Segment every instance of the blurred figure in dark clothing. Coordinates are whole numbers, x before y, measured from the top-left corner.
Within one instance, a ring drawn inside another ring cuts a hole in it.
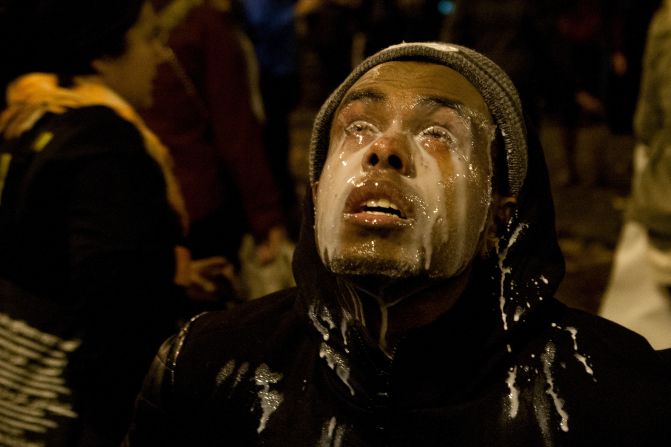
[[[503,67],[518,88],[527,113],[537,126],[545,119],[557,120],[561,129],[561,145],[565,155],[567,171],[566,184],[573,184],[579,181],[576,153],[578,128],[605,123],[605,101],[611,36],[617,12],[607,14],[608,8],[599,0],[557,2],[521,0],[462,0],[456,4],[456,9],[447,22],[444,36],[446,40],[473,47],[487,55]]]
[[[298,212],[293,178],[289,164],[290,141],[289,137],[290,115],[297,105],[300,98],[298,47],[296,29],[297,19],[315,10],[320,5],[320,0],[238,0],[242,8],[246,30],[254,46],[258,62],[259,69],[261,93],[265,110],[264,144],[271,170],[279,189],[281,203],[289,219],[289,230],[293,238],[297,236],[298,226]]]
[[[238,256],[243,235],[249,233],[253,235],[264,263],[276,256],[285,238],[284,218],[275,184],[263,149],[261,111],[253,107],[258,92],[252,76],[254,56],[245,52],[245,38],[232,12],[232,4],[226,0],[209,0],[198,4],[188,0],[154,0],[162,33],[168,44],[169,54],[167,62],[159,66],[155,87],[154,106],[143,113],[147,123],[169,148],[175,161],[175,172],[181,184],[191,221],[187,242],[194,258],[223,256],[238,270],[240,266]],[[198,312],[203,306],[219,306],[236,297],[235,286],[218,277],[220,289],[211,298],[219,297],[216,303],[201,303],[187,314]]]
[[[177,330],[177,303],[183,297],[174,281],[180,271],[178,249],[188,220],[166,149],[138,116],[135,109],[151,104],[152,81],[165,50],[157,38],[155,14],[150,4],[141,0],[84,1],[22,0],[2,2],[0,9],[0,93],[0,293],[0,444],[4,446],[45,446],[52,447],[117,446],[121,441],[146,369],[161,340]]]
[[[454,13],[448,16],[442,35],[443,40],[460,44],[473,48],[489,57],[503,68],[513,81],[519,92],[527,113],[537,126],[540,119],[540,107],[544,86],[541,82],[547,74],[563,64],[555,59],[557,52],[553,50],[557,43],[553,22],[554,10],[546,2],[530,0],[461,0],[456,3]]]
[[[313,51],[317,59],[318,91],[317,97],[311,99],[318,107],[326,98],[342,81],[351,72],[353,56],[353,39],[360,27],[362,0],[322,0],[321,5],[306,17],[306,50]]]
[[[364,56],[368,56],[388,46],[406,41],[433,41],[438,39],[443,19],[438,6],[440,2],[436,0],[363,0],[362,8],[363,24],[363,31],[365,35]]]
[[[575,0],[562,3],[558,23],[558,29],[572,69],[570,78],[574,84],[574,95],[554,95],[560,120],[564,127],[564,143],[569,169],[568,183],[576,183],[580,181],[577,170],[575,153],[578,128],[583,126],[604,125],[612,132],[618,134],[631,134],[631,126],[640,80],[642,55],[647,27],[660,0],[638,1],[635,5],[629,0],[606,2],[602,0]],[[597,182],[605,181],[600,172],[597,176]]]
[[[613,133],[620,134],[629,134],[633,132],[632,128],[633,116],[638,96],[642,69],[642,62],[647,30],[654,12],[660,4],[660,0],[616,0],[606,11],[609,22],[609,67],[606,80],[604,104],[608,126]]]
[[[605,123],[603,100],[608,60],[607,37],[608,25],[605,19],[604,3],[599,0],[574,0],[562,3],[556,24],[567,59],[569,80],[566,84],[569,89],[548,89],[546,97],[547,101],[546,111],[556,116],[562,128],[562,145],[565,153],[567,176],[564,183],[571,186],[580,182],[576,151],[577,147],[578,129],[583,126]],[[560,85],[561,77],[555,76],[550,85]]]

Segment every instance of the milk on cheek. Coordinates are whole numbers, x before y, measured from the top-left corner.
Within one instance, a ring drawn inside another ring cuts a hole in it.
[[[449,169],[441,170],[441,163],[422,146],[421,138],[407,133],[406,138],[413,165],[413,175],[397,177],[408,200],[414,207],[414,217],[405,229],[402,241],[394,250],[392,260],[388,248],[380,251],[381,242],[372,232],[367,239],[348,241],[348,250],[344,249],[342,234],[346,201],[354,189],[361,186],[366,174],[363,168],[363,160],[375,140],[364,146],[352,148],[346,145],[345,137],[334,141],[321,175],[316,199],[315,218],[317,246],[324,265],[340,273],[369,273],[373,272],[338,271],[332,268],[335,264],[347,266],[346,256],[356,256],[359,261],[367,258],[372,266],[383,260],[386,274],[394,276],[404,276],[426,272],[432,277],[451,276],[463,268],[472,256],[477,245],[478,237],[484,227],[492,189],[489,180],[491,169],[490,163],[485,164],[483,173],[477,168],[472,160],[473,143],[469,140],[449,154]],[[473,191],[483,191],[479,196]]]
[[[425,240],[424,245],[433,248],[431,256],[427,258],[426,271],[433,277],[451,277],[462,271],[474,257],[487,222],[492,193],[491,179],[492,175],[492,166],[489,151],[491,140],[484,147],[480,147],[470,138],[460,142],[441,163],[445,167],[436,174],[430,169],[420,173],[421,164],[418,164],[418,181],[422,196],[427,198],[434,215],[429,221],[432,226],[427,233],[429,240]],[[425,151],[419,151],[422,159],[428,159],[436,163],[434,158]],[[436,183],[435,178],[442,179]]]
[[[330,267],[330,260],[337,256],[345,209],[346,201],[353,188],[355,188],[363,175],[362,162],[367,150],[367,145],[355,151],[345,151],[345,138],[341,138],[331,146],[331,147],[320,177],[315,207],[315,224],[316,240],[321,259],[326,266]]]

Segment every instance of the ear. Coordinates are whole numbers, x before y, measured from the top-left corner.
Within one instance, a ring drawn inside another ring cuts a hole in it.
[[[516,197],[510,196],[501,196],[495,193],[493,199],[495,207],[495,219],[497,226],[506,224],[511,218],[515,208],[517,205],[517,201]]]
[[[490,216],[487,227],[485,228],[483,245],[481,255],[485,256],[495,248],[499,238],[499,229],[507,223],[512,216],[517,203],[516,197],[510,196],[502,196],[495,193],[492,199],[492,205],[490,211]]]

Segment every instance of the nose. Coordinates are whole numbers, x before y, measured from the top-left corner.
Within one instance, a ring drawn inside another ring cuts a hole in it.
[[[385,135],[376,140],[369,148],[363,159],[363,166],[364,170],[393,170],[404,176],[413,176],[413,165],[411,151],[409,147],[410,143],[405,135]]]

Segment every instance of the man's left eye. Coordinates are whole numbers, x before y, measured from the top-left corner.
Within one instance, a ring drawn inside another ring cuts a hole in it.
[[[441,126],[432,126],[420,132],[419,137],[426,137],[443,141],[451,144],[455,141],[454,137],[448,130]]]

